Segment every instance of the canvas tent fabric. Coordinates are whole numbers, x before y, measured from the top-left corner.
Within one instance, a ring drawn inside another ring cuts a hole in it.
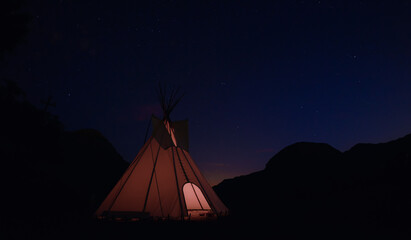
[[[144,218],[165,219],[187,219],[227,215],[228,210],[213,190],[191,157],[188,151],[188,121],[182,121],[173,123],[166,119],[162,120],[152,117],[153,130],[152,134],[129,167],[95,213],[98,218],[122,219],[127,218],[139,219]]]

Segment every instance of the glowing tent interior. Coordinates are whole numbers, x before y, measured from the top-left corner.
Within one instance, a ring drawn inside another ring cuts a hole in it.
[[[166,99],[166,91],[160,87],[159,96],[164,115],[162,120],[152,116],[152,135],[146,142],[134,160],[100,206],[96,212],[96,217],[100,219],[125,220],[135,220],[148,218],[153,219],[189,219],[193,220],[210,219],[228,214],[228,210],[213,190],[192,159],[188,151],[188,120],[173,122],[169,119],[169,115],[181,98],[177,97],[178,91],[172,90],[170,96]]]

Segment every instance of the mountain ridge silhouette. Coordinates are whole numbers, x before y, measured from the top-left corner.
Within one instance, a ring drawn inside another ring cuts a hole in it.
[[[302,142],[293,144],[284,148],[270,159],[263,170],[246,175],[224,180],[213,188],[230,210],[234,218],[246,219],[259,219],[263,221],[275,222],[283,226],[311,226],[315,225],[336,226],[341,225],[354,227],[387,228],[398,227],[406,229],[410,221],[408,217],[411,212],[410,204],[411,200],[411,193],[409,189],[411,185],[411,134],[385,143],[373,144],[357,144],[347,151],[341,152],[327,144]]]

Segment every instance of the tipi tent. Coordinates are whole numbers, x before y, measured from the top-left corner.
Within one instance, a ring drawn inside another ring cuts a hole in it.
[[[176,99],[176,91],[172,92],[170,98],[166,102],[165,91],[160,91],[160,99],[165,117],[161,120],[152,116],[152,134],[123,175],[100,206],[96,212],[96,216],[101,219],[128,220],[134,220],[147,218],[160,219],[207,219],[227,214],[228,210],[218,197],[199,170],[188,152],[188,120],[172,122],[169,117],[170,113],[182,97]]]

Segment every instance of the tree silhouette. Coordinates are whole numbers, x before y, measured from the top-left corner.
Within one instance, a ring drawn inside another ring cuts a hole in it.
[[[0,26],[2,38],[1,36],[0,41],[0,57],[3,57],[5,53],[13,50],[17,45],[23,41],[26,36],[28,32],[28,24],[31,17],[26,13],[21,12],[21,8],[24,2],[23,0],[2,0],[0,3]]]

